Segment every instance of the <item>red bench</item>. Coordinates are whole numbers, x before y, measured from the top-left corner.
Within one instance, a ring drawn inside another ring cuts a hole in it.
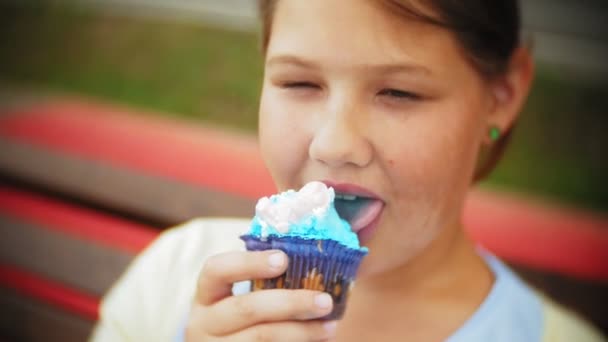
[[[94,323],[99,299],[136,253],[146,246],[162,228],[199,216],[251,216],[256,197],[274,192],[272,182],[262,163],[254,137],[228,133],[193,123],[179,122],[137,113],[119,107],[69,100],[32,103],[0,109],[0,226],[4,234],[0,244],[0,338],[12,339],[77,341],[85,338]],[[563,302],[581,311],[606,331],[608,312],[605,305],[608,286],[608,218],[576,210],[538,204],[519,197],[478,190],[471,193],[465,213],[465,219],[470,233],[479,243],[511,263],[529,280]]]

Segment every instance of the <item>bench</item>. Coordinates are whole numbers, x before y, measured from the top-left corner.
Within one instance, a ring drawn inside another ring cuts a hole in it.
[[[136,254],[148,245],[163,228],[200,216],[251,216],[256,198],[274,192],[274,186],[261,160],[254,137],[224,131],[195,123],[171,120],[121,107],[66,98],[5,105],[0,108],[0,231],[0,339],[38,341],[83,341],[90,332],[96,319],[99,300]],[[475,190],[470,195],[465,212],[465,220],[472,237],[483,246],[509,262],[529,281],[560,301],[579,311],[604,330],[608,332],[608,307],[597,303],[607,303],[608,283],[608,218],[570,208],[550,207],[518,196]]]

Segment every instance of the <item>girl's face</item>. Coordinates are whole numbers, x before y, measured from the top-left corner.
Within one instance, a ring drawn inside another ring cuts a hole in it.
[[[360,269],[360,275],[384,272],[406,263],[424,250],[436,248],[437,242],[457,229],[464,197],[472,179],[478,152],[487,128],[487,116],[493,103],[482,79],[465,58],[455,39],[448,31],[418,21],[405,19],[380,8],[377,1],[355,0],[280,0],[276,11],[266,57],[265,73],[260,108],[260,140],[263,157],[279,189],[298,188],[312,180],[325,181],[335,186],[337,192],[373,198],[353,201],[352,208],[361,207],[358,221],[352,225],[371,252]]]

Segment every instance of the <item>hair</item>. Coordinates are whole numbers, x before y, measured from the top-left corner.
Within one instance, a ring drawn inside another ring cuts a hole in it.
[[[515,51],[521,45],[521,19],[519,1],[515,0],[459,0],[432,0],[424,2],[423,6],[419,0],[370,0],[377,1],[390,13],[394,13],[408,19],[417,19],[446,29],[453,33],[465,56],[482,77],[489,79],[500,77],[508,71],[511,59]],[[502,156],[512,134],[512,128],[502,134],[501,138],[492,145],[491,150],[484,154],[474,176],[474,181],[478,181],[486,177],[495,167]],[[265,53],[269,43],[275,9],[279,0],[258,0],[259,11],[262,22],[262,48]]]

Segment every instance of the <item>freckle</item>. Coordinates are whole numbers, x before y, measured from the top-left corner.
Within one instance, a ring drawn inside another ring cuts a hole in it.
[[[393,167],[395,163],[394,160],[389,159],[388,162],[389,166]]]

